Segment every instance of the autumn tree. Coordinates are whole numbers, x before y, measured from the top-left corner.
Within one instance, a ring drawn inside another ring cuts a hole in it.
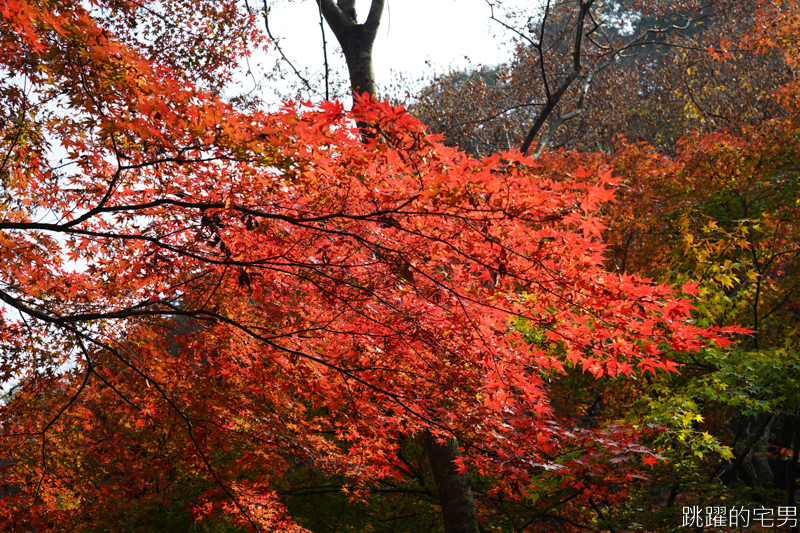
[[[700,284],[701,303],[695,317],[702,324],[743,324],[754,332],[734,348],[693,354],[672,354],[683,365],[681,374],[609,387],[595,384],[586,395],[575,391],[589,388],[579,374],[561,379],[552,404],[557,413],[594,425],[623,417],[637,424],[659,424],[665,431],[647,443],[663,450],[669,462],[655,470],[649,482],[638,482],[625,500],[602,509],[610,527],[623,528],[625,523],[642,523],[641,509],[649,509],[644,526],[657,529],[680,520],[679,505],[706,505],[723,500],[778,507],[796,502],[798,445],[797,432],[796,261],[796,87],[792,74],[796,64],[795,3],[781,2],[736,3],[699,14],[702,25],[643,45],[638,53],[613,65],[594,78],[587,99],[563,101],[565,114],[584,106],[574,119],[553,132],[551,147],[577,148],[584,152],[543,151],[540,160],[545,169],[566,164],[572,168],[604,166],[622,181],[617,202],[604,211],[605,238],[611,245],[609,267],[623,271],[644,272],[668,283],[692,281]],[[518,83],[517,73],[528,72],[515,61],[510,66],[452,75],[435,82],[412,109],[451,143],[471,152],[487,153],[520,144],[535,110],[523,118],[516,106],[539,85]],[[518,525],[537,512],[507,505],[503,511],[517,513]],[[530,54],[529,47],[521,47],[518,58]]]
[[[414,113],[446,137],[446,141],[472,153],[490,153],[520,145],[523,150],[535,147],[534,156],[539,156],[547,145],[565,145],[582,149],[611,148],[617,135],[624,133],[636,140],[647,140],[672,152],[681,133],[693,128],[706,132],[751,127],[786,111],[770,102],[766,106],[762,97],[785,81],[790,72],[777,54],[769,56],[771,76],[757,76],[766,56],[741,49],[729,58],[732,46],[753,30],[760,6],[730,2],[701,3],[615,2],[597,4],[590,2],[545,3],[540,11],[507,14],[506,19],[491,11],[494,20],[519,36],[520,45],[512,65],[441,79],[414,106]],[[579,402],[568,389],[581,386],[576,380],[567,380],[560,392],[564,414],[580,425],[585,415],[580,411],[592,412],[603,394]],[[629,221],[637,228],[647,219],[662,224],[645,198],[652,193],[646,184],[642,204],[626,204],[622,218],[614,222]],[[451,479],[455,494],[452,506],[471,509],[472,494],[464,476]],[[576,158],[567,166],[575,171],[581,159],[587,167],[600,164],[597,158]],[[715,441],[695,443],[699,448],[725,452]],[[626,261],[631,241],[614,243]],[[469,519],[470,525],[448,526],[453,530],[477,531],[477,524]],[[435,477],[439,491],[449,472],[443,468]],[[454,447],[446,460],[432,462],[443,465],[459,460]],[[646,391],[631,389],[627,397],[646,396]],[[720,90],[731,79],[738,80],[725,94]],[[645,246],[640,249],[652,260],[654,250]],[[576,508],[562,507],[569,515],[581,514]],[[602,510],[594,510],[594,519],[601,518]],[[640,219],[630,208],[642,209]],[[616,223],[613,232],[625,231]],[[575,494],[561,495],[568,502]],[[536,509],[526,514],[538,516]],[[632,152],[632,165],[638,164]]]
[[[625,2],[611,2],[591,6],[587,16],[594,21],[577,34],[578,3],[568,2],[544,6],[544,12],[520,14],[515,18],[495,17],[516,32],[520,44],[509,64],[480,69],[474,72],[446,75],[433,80],[412,109],[436,133],[444,133],[446,142],[471,152],[486,153],[522,145],[535,123],[531,147],[540,153],[546,145],[588,151],[612,151],[617,135],[625,135],[631,142],[646,141],[662,149],[672,149],[684,131],[718,131],[756,124],[781,111],[765,96],[790,78],[790,72],[779,53],[760,54],[736,44],[752,33],[760,6],[754,2],[719,2],[693,5],[672,3],[677,12],[667,13],[665,5]],[[570,77],[576,57],[581,59],[579,74]],[[708,49],[729,57],[726,61],[714,60]]]
[[[619,499],[642,461],[653,463],[655,453],[636,444],[640,431],[626,424],[576,429],[555,414],[549,402],[550,381],[573,365],[598,378],[674,369],[664,350],[692,352],[722,331],[689,325],[691,284],[680,290],[605,271],[598,208],[613,197],[613,178],[595,169],[566,173],[555,165],[545,170],[515,151],[478,160],[444,147],[404,110],[363,97],[350,113],[333,101],[316,108],[289,104],[276,114],[232,104],[219,97],[242,55],[263,40],[251,15],[232,2],[47,2],[8,0],[1,2],[3,147],[0,234],[2,378],[9,390],[0,409],[3,443],[1,521],[6,530],[122,530],[148,510],[188,506],[198,519],[220,515],[253,530],[298,531],[274,490],[294,460],[349,479],[356,497],[376,480],[403,476],[397,443],[409,435],[424,435],[431,448],[455,451],[454,439],[470,450],[448,474],[461,476],[466,468],[493,479],[493,490],[511,495],[529,494],[531,476],[554,476],[580,485],[579,498]],[[525,330],[541,341],[526,342]],[[624,484],[609,492],[608,481]]]
[[[796,280],[797,132],[796,85],[790,74],[796,62],[794,3],[767,2],[742,6],[748,16],[734,10],[716,15],[713,28],[679,43],[696,49],[676,53],[668,60],[664,78],[648,73],[660,81],[616,132],[650,144],[622,139],[613,144],[600,142],[590,124],[567,142],[580,146],[580,135],[609,150],[612,154],[552,152],[541,157],[546,169],[554,159],[575,165],[604,165],[621,179],[621,192],[604,219],[611,226],[604,236],[612,245],[612,268],[647,273],[666,282],[700,282],[700,302],[696,318],[700,324],[743,324],[754,332],[734,348],[673,356],[684,365],[680,376],[663,377],[634,387],[633,394],[603,396],[604,409],[611,412],[615,398],[627,406],[628,416],[671,428],[650,444],[662,448],[671,461],[626,502],[605,511],[620,525],[632,520],[641,523],[641,508],[652,508],[653,529],[679,520],[679,505],[699,505],[722,500],[776,506],[795,504],[797,481],[797,407]],[[616,86],[609,99],[625,90]],[[646,117],[647,130],[636,124]],[[589,410],[594,402],[587,398],[583,403]]]

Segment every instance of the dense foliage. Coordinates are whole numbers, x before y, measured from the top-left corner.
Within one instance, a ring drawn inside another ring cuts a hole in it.
[[[579,374],[562,381],[563,408],[593,426],[620,419],[660,425],[665,431],[647,441],[669,458],[621,502],[604,508],[606,528],[679,531],[684,507],[773,508],[796,505],[798,451],[798,293],[798,153],[797,84],[793,74],[797,64],[796,2],[748,2],[710,11],[694,29],[655,40],[597,76],[582,112],[550,138],[550,146],[562,149],[543,152],[539,160],[546,169],[553,164],[606,168],[621,181],[616,203],[603,209],[604,237],[611,246],[609,267],[621,272],[640,272],[668,283],[698,282],[697,309],[693,315],[699,325],[739,324],[753,331],[730,349],[705,349],[699,354],[673,354],[681,373],[608,387],[598,383],[589,389]],[[515,60],[506,67],[437,79],[412,109],[448,142],[474,152],[486,152],[519,140],[533,101],[544,89],[523,63],[538,61],[536,47],[521,46]],[[580,95],[576,90],[558,113],[569,114]],[[514,520],[498,516],[500,524]],[[595,524],[588,515],[582,524]]]
[[[643,55],[645,61],[672,64],[654,90],[671,96],[671,128],[660,138],[616,138],[610,152],[537,151],[538,160],[494,145],[470,155],[446,145],[407,111],[362,95],[349,112],[339,102],[287,103],[276,113],[221,96],[247,51],[266,44],[253,16],[231,0],[140,1],[0,0],[0,130],[0,377],[7,391],[0,406],[0,523],[5,530],[91,531],[240,530],[284,531],[415,530],[438,528],[443,486],[431,450],[459,447],[452,470],[471,477],[479,523],[497,531],[668,530],[680,524],[679,506],[722,502],[795,505],[798,451],[797,262],[797,83],[786,74],[797,62],[795,2],[764,2],[752,7],[745,29],[721,14],[713,23],[741,39],[741,58],[693,33],[691,69],[745,72],[760,59],[781,66],[757,86],[730,75],[729,101],[713,102],[705,84],[690,85],[684,95],[667,89],[690,56]],[[588,128],[577,147],[610,146],[608,130]],[[661,112],[644,102],[627,108],[627,118]],[[641,126],[620,117],[617,133]],[[631,38],[607,34],[619,51]],[[449,85],[422,98],[448,98]],[[752,104],[755,92],[770,105]]]

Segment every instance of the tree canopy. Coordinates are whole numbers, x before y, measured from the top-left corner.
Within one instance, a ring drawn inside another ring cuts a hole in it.
[[[0,406],[0,523],[5,530],[122,531],[193,527],[182,520],[260,531],[304,531],[286,504],[287,480],[301,471],[333,479],[357,501],[382,485],[415,477],[408,451],[425,448],[448,533],[493,519],[489,507],[464,500],[473,485],[492,501],[548,503],[524,528],[550,527],[546,510],[557,506],[562,527],[606,527],[614,508],[640,496],[642,475],[687,451],[669,438],[692,444],[689,454],[715,453],[742,462],[761,434],[736,456],[713,436],[697,438],[698,397],[750,415],[792,413],[797,408],[794,382],[778,379],[796,371],[792,313],[796,284],[796,83],[773,81],[775,114],[764,120],[748,115],[738,129],[690,133],[679,142],[677,155],[620,139],[615,154],[546,151],[546,139],[532,157],[512,148],[474,156],[447,145],[406,109],[374,99],[374,77],[362,61],[384,4],[376,0],[366,22],[357,25],[353,2],[319,2],[348,60],[355,103],[349,111],[340,102],[286,102],[278,112],[223,96],[238,64],[254,47],[269,46],[255,15],[232,0],[70,1],[1,0],[0,213],[0,375],[7,391]],[[784,5],[763,5],[745,46],[795,65],[794,41]],[[624,400],[603,400],[602,388],[653,401],[647,409],[613,413]],[[593,1],[580,1],[572,48],[591,24]],[[538,136],[553,114],[542,112],[528,131]],[[565,102],[547,88],[545,106],[554,110]],[[740,383],[740,366],[759,369],[747,384]],[[677,422],[658,407],[681,403]],[[679,15],[692,21],[701,8],[687,5]],[[765,352],[783,365],[771,371]],[[752,332],[736,345],[731,334]],[[726,54],[711,46],[713,61]],[[787,493],[794,498],[795,469]]]

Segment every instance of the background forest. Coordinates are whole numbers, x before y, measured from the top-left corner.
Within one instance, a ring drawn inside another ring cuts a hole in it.
[[[315,77],[293,63],[270,33],[269,6],[231,0],[0,0],[0,301],[0,376],[5,392],[0,409],[0,529],[11,531],[575,532],[740,531],[729,509],[769,509],[777,513],[747,527],[794,532],[800,445],[800,220],[799,6],[795,0],[580,0],[519,5],[487,1],[488,20],[516,44],[508,63],[436,76],[404,104],[382,101],[381,90],[395,81],[374,79],[372,48],[386,7],[384,0],[366,2],[317,0],[325,54]],[[247,57],[266,50],[283,56],[258,86],[293,83],[297,91],[276,111],[259,92],[235,93]],[[337,84],[327,56],[342,53],[349,87]]]

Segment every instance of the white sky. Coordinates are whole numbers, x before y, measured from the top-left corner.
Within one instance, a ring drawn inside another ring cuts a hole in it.
[[[462,70],[482,64],[495,65],[510,60],[512,46],[499,23],[489,20],[491,11],[485,0],[388,0],[373,51],[373,60],[376,78],[381,93],[389,92],[396,94],[389,86],[396,83],[413,91],[422,88],[418,80],[454,70]],[[302,0],[289,4],[280,1],[270,2],[270,29],[291,61],[309,76],[323,72],[322,40],[316,3],[311,0]],[[326,25],[329,60],[346,80],[346,70],[333,34]],[[366,19],[371,0],[357,0],[357,11],[360,22]],[[506,0],[503,6],[530,5],[535,2],[519,0]],[[277,55],[268,61],[255,57],[250,63],[262,62],[266,66],[273,65]]]

